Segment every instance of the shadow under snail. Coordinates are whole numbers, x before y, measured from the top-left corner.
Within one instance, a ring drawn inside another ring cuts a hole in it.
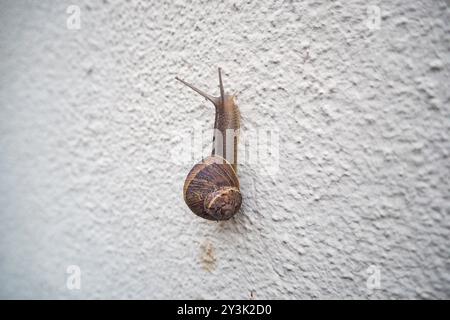
[[[215,107],[215,117],[213,143],[212,154],[208,157],[193,167],[187,176],[185,181],[183,190],[184,200],[192,212],[201,217],[210,220],[228,220],[238,212],[241,206],[242,200],[237,172],[237,148],[238,136],[240,125],[240,113],[235,101],[235,95],[231,95],[225,94],[222,80],[221,69],[219,68],[219,77],[220,97],[215,97],[208,94],[177,77],[175,78],[213,103]]]

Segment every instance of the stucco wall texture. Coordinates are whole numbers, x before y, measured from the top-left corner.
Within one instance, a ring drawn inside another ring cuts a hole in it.
[[[69,1],[1,1],[0,20],[0,298],[121,298],[192,299],[450,298],[450,87],[450,9],[447,1],[229,1]],[[173,156],[173,151],[180,146],[182,133],[193,125],[212,129],[214,106],[173,79],[177,75],[209,92],[218,94],[217,66],[223,67],[225,90],[238,92],[243,136],[263,129],[279,133],[278,170],[268,173],[263,162],[244,163],[238,168],[244,202],[241,212],[230,221],[216,223],[204,220],[190,213],[182,198],[183,181],[196,160]],[[67,286],[69,265],[79,266],[81,288]],[[67,9],[70,4],[80,9],[80,28],[71,28]]]

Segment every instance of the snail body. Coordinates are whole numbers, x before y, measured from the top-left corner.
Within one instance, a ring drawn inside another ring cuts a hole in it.
[[[219,67],[219,74],[220,96],[216,97],[209,95],[190,84],[176,77],[181,82],[195,91],[213,103],[215,107],[215,116],[213,146],[211,155],[193,167],[187,176],[184,184],[183,193],[185,202],[193,213],[203,218],[210,220],[228,220],[239,211],[242,201],[237,173],[237,150],[238,136],[240,125],[240,113],[234,95],[225,95],[221,74],[221,70]]]

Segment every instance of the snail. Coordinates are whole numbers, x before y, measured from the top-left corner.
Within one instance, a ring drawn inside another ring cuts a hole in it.
[[[221,68],[218,68],[219,76],[220,97],[215,97],[210,95],[181,79],[177,77],[175,78],[213,103],[215,107],[215,117],[213,143],[212,154],[202,161],[194,166],[188,174],[184,183],[183,192],[184,201],[193,213],[203,218],[210,220],[227,220],[234,216],[239,210],[241,206],[242,200],[237,172],[237,148],[238,136],[240,125],[240,113],[235,100],[235,95],[231,95],[225,94],[222,79]]]

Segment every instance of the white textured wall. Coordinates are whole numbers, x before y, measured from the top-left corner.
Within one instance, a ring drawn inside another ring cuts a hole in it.
[[[167,1],[15,1],[1,1],[0,20],[0,297],[5,298],[364,298],[450,298],[450,89],[450,8],[446,1],[257,1],[203,2]],[[262,175],[263,164],[242,165],[239,170],[244,200],[242,212],[231,221],[218,223],[203,220],[191,214],[182,200],[182,186],[191,163],[174,164],[167,160],[170,150],[178,146],[180,132],[195,121],[207,128],[213,121],[213,107],[173,79],[176,74],[213,93],[217,93],[217,66],[224,68],[226,89],[238,91],[245,133],[264,128],[280,131],[280,164],[278,175]],[[66,267],[75,264],[81,268],[82,290],[66,289]],[[67,7],[71,3],[81,8],[81,30],[66,29]],[[380,289],[367,289],[367,268],[373,264],[381,273]],[[369,4],[381,8],[380,29],[373,29],[367,11]]]

